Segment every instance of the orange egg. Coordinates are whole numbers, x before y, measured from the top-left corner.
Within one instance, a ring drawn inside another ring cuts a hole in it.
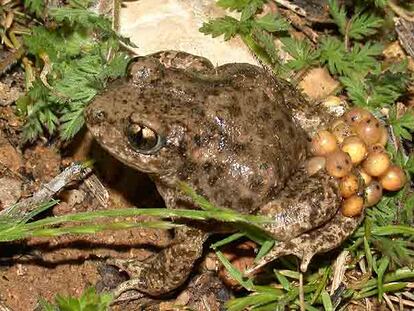
[[[365,203],[364,207],[370,207],[375,205],[381,200],[382,196],[382,188],[381,184],[377,181],[373,181],[371,184],[366,187],[364,191]]]
[[[353,195],[342,202],[341,211],[344,216],[349,217],[353,217],[357,216],[361,214],[363,210],[363,206],[364,202],[363,198],[357,195]]]
[[[371,145],[377,143],[381,139],[382,133],[381,126],[379,122],[376,118],[372,117],[372,118],[365,119],[358,123],[355,127],[355,131],[360,138],[368,145]]]
[[[367,154],[367,148],[365,144],[362,140],[362,139],[357,136],[351,136],[346,138],[345,138],[342,144],[341,148],[342,150],[350,155],[352,163],[354,164],[358,164],[363,160],[364,160]]]
[[[357,193],[357,192],[359,188],[359,181],[357,177],[353,174],[350,174],[340,179],[339,188],[341,195],[343,198],[347,198]]]
[[[364,168],[365,172],[372,176],[376,177],[381,175],[385,173],[385,171],[389,168],[391,164],[391,160],[386,152],[379,152],[373,151],[371,152],[370,152],[365,160],[362,164],[363,168]]]
[[[381,135],[379,140],[378,143],[383,146],[387,146],[386,145],[388,141],[388,137],[389,137],[387,129],[383,126],[381,126]]]
[[[339,178],[343,177],[349,174],[352,168],[352,162],[350,156],[346,153],[340,150],[338,150],[329,154],[326,158],[326,169],[329,175]]]
[[[351,125],[355,126],[356,125],[360,122],[366,119],[373,117],[373,115],[368,111],[362,108],[356,107],[354,107],[345,113],[344,116],[345,120]]]
[[[311,151],[314,155],[319,156],[324,156],[337,149],[337,143],[336,139],[334,135],[328,131],[324,130],[317,132],[312,139],[311,144]]]
[[[407,180],[405,173],[400,167],[395,165],[391,165],[386,171],[383,175],[380,176],[379,181],[383,188],[390,191],[396,191],[401,189],[405,184]]]

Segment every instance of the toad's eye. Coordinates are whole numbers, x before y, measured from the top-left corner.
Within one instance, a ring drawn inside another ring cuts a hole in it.
[[[130,123],[126,129],[127,135],[129,142],[136,151],[145,154],[151,154],[155,153],[164,146],[164,139],[153,130],[141,124]]]

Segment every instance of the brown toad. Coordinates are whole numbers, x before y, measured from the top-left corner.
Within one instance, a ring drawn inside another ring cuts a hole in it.
[[[136,58],[130,64],[128,76],[111,83],[103,93],[95,98],[86,111],[87,126],[100,145],[115,157],[130,167],[149,174],[155,183],[168,208],[197,208],[178,190],[177,181],[184,181],[216,205],[233,209],[243,213],[263,215],[273,218],[273,222],[263,225],[264,229],[280,243],[258,264],[260,265],[285,254],[294,254],[302,259],[301,269],[305,271],[313,254],[327,251],[339,245],[357,226],[358,220],[342,216],[338,209],[340,201],[336,181],[322,172],[310,177],[304,172],[303,163],[308,154],[307,147],[308,133],[323,121],[323,110],[311,108],[295,89],[286,82],[271,76],[262,69],[248,64],[228,64],[215,68],[207,59],[180,52],[169,51]],[[117,260],[116,265],[129,273],[132,278],[118,287],[117,294],[132,288],[155,297],[173,291],[186,280],[194,263],[202,255],[202,245],[208,235],[205,230],[189,226],[184,229],[177,229],[174,244],[143,262]]]

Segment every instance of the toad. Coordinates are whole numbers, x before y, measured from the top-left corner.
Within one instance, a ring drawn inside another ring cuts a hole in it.
[[[258,263],[258,267],[283,255],[294,254],[300,258],[302,271],[306,270],[310,260],[315,254],[333,249],[343,242],[357,227],[359,219],[344,217],[339,210],[340,198],[336,180],[322,172],[309,176],[304,169],[304,161],[308,155],[307,142],[310,133],[327,120],[327,113],[319,107],[313,107],[287,82],[271,75],[261,68],[247,64],[228,64],[215,68],[207,59],[182,52],[166,51],[143,57],[134,58],[129,65],[127,76],[110,83],[104,92],[95,98],[86,110],[85,117],[88,128],[99,144],[113,156],[131,168],[147,173],[154,182],[167,208],[198,208],[180,190],[178,183],[182,180],[214,204],[248,214],[264,215],[272,220],[262,228],[279,243]],[[132,289],[156,297],[169,293],[183,284],[188,277],[196,260],[202,255],[203,245],[210,233],[199,227],[189,225],[176,229],[173,244],[144,261],[130,260],[115,260],[115,265],[130,274],[130,279],[117,287],[116,294]]]

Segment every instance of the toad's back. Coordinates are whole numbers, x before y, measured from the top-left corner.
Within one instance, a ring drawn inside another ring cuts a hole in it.
[[[216,204],[246,212],[251,212],[274,197],[294,171],[305,156],[306,136],[301,128],[293,122],[289,111],[286,106],[282,88],[259,68],[245,64],[221,66],[210,74],[206,73],[201,74],[172,68],[152,68],[153,78],[146,81],[134,81],[130,78],[117,81],[102,95],[94,101],[93,107],[101,106],[105,108],[109,124],[116,124],[134,121],[149,127],[165,138],[165,145],[155,154],[144,156],[152,159],[142,162],[142,158],[125,158],[118,152],[111,152],[126,164],[148,172],[156,179],[159,186],[177,179],[185,181]],[[124,139],[119,139],[115,144],[128,144]],[[107,145],[107,149],[115,148]]]

